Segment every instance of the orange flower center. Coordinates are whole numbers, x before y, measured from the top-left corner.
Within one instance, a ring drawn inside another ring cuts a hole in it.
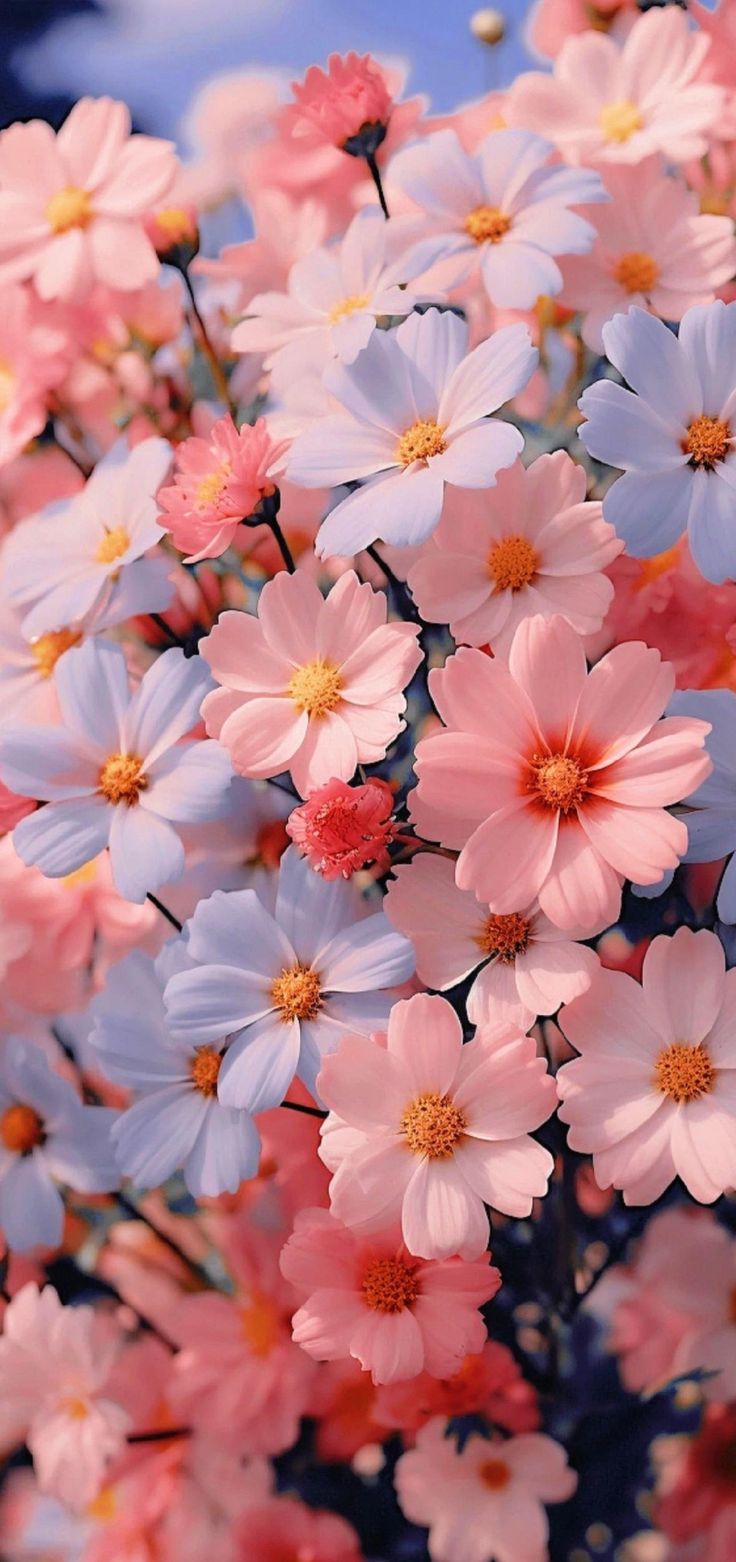
[[[83,188],[74,186],[66,186],[54,194],[49,201],[45,210],[46,219],[55,234],[62,234],[73,228],[85,228],[91,220],[93,213],[90,196]]]
[[[563,754],[533,756],[531,763],[532,776],[529,787],[546,807],[568,814],[578,807],[588,793],[588,773],[575,758]]]
[[[730,447],[731,431],[729,424],[712,416],[698,415],[689,426],[682,448],[684,453],[690,457],[691,465],[710,467],[725,459]]]
[[[120,526],[106,530],[95,552],[94,558],[97,563],[104,564],[111,564],[124,555],[130,544],[130,537],[125,527]]]
[[[696,1101],[713,1090],[716,1078],[716,1070],[704,1045],[691,1046],[676,1042],[661,1050],[656,1059],[654,1077],[654,1086],[670,1099],[680,1104]]]
[[[116,1514],[117,1508],[117,1496],[114,1486],[109,1485],[101,1488],[97,1495],[85,1508],[85,1515],[101,1524],[110,1522]]]
[[[45,1135],[42,1119],[30,1106],[20,1103],[15,1103],[4,1111],[0,1118],[0,1140],[7,1150],[21,1155],[28,1154],[44,1142]]]
[[[132,807],[138,802],[140,792],[147,788],[148,780],[142,770],[142,760],[136,755],[117,753],[108,757],[100,771],[98,781],[99,790],[108,801],[114,804],[123,802]]]
[[[196,224],[190,212],[183,208],[170,207],[155,211],[155,224],[170,240],[174,244],[187,240],[192,241],[196,240],[197,234]]]
[[[648,294],[655,285],[659,276],[659,268],[652,256],[645,252],[632,251],[622,254],[617,262],[615,269],[615,277],[627,292],[633,294],[637,293]]]
[[[279,1315],[273,1300],[254,1291],[248,1303],[241,1308],[240,1317],[242,1334],[253,1354],[260,1357],[266,1357],[277,1343],[281,1332]]]
[[[406,1109],[401,1119],[400,1126],[409,1149],[414,1153],[432,1160],[451,1157],[466,1128],[466,1119],[462,1112],[447,1095],[440,1096],[438,1092],[429,1091],[416,1098]]]
[[[299,712],[305,712],[312,718],[320,719],[337,707],[341,700],[342,680],[339,667],[330,661],[317,659],[295,669],[286,691]]]
[[[631,100],[622,100],[606,105],[601,111],[599,121],[601,131],[605,141],[620,143],[628,141],[635,132],[642,128],[642,118],[636,105]]]
[[[346,296],[336,303],[330,310],[328,314],[329,323],[334,324],[358,311],[365,309],[369,303],[371,296],[367,293]]]
[[[511,1480],[511,1475],[508,1465],[503,1459],[491,1458],[484,1461],[479,1467],[479,1476],[484,1485],[490,1490],[499,1491],[505,1488]]]
[[[197,1048],[192,1059],[190,1067],[190,1076],[197,1091],[207,1098],[213,1098],[217,1093],[218,1077],[223,1056],[210,1045],[204,1045]]]
[[[524,953],[528,945],[530,930],[530,922],[517,913],[508,914],[490,914],[475,941],[485,955],[497,957],[503,963],[512,964],[518,955]]]
[[[488,242],[495,244],[499,242],[510,229],[512,218],[499,209],[486,205],[479,205],[468,214],[463,225],[466,232],[477,244]]]
[[[65,627],[42,635],[31,644],[31,651],[41,676],[45,679],[50,678],[60,656],[67,650],[81,641],[82,633]]]
[[[364,1272],[361,1287],[366,1306],[383,1313],[396,1314],[413,1304],[417,1297],[419,1289],[415,1271],[399,1258],[377,1258],[368,1263]]]
[[[420,420],[416,422],[401,435],[396,448],[396,460],[401,465],[407,467],[417,461],[421,461],[443,453],[447,448],[447,443],[444,437],[444,430],[435,420]]]
[[[495,544],[491,549],[488,560],[488,571],[493,580],[496,593],[507,589],[516,592],[529,585],[538,570],[539,562],[538,553],[524,536],[514,535],[505,538]]]
[[[288,1023],[295,1019],[302,1021],[308,1021],[314,1019],[322,1006],[320,976],[310,968],[298,964],[290,969],[284,969],[271,985],[271,999],[274,1007],[280,1011],[283,1023]]]

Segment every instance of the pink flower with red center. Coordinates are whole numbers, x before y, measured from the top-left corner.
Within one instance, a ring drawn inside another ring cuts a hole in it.
[[[237,429],[228,414],[214,423],[207,438],[191,437],[177,448],[173,484],[159,490],[157,498],[165,513],[160,517],[177,548],[188,553],[187,563],[218,557],[232,543],[240,523],[252,515],[261,501],[275,492],[275,472],[280,469],[287,442],[273,440],[264,419]]]
[[[390,861],[389,846],[395,837],[396,827],[392,818],[394,795],[388,783],[373,776],[363,785],[352,785],[334,778],[310,794],[305,803],[293,810],[286,824],[288,834],[316,872],[326,879],[347,878],[364,867],[386,868]]]
[[[485,900],[493,913],[508,914],[537,897],[543,912],[561,929],[600,927],[617,918],[623,878],[654,885],[666,869],[676,867],[687,846],[687,827],[665,810],[692,792],[713,767],[703,747],[709,724],[688,718],[659,719],[674,689],[674,671],[657,653],[636,642],[615,647],[589,673],[580,636],[562,619],[536,617],[522,622],[513,638],[507,667],[476,650],[462,649],[429,678],[430,692],[447,729],[420,741],[415,758],[419,784],[412,796],[412,814],[419,834],[460,852],[456,870],[457,885]]]
[[[358,763],[378,762],[402,729],[406,701],[402,691],[423,658],[414,624],[387,622],[387,599],[349,570],[323,599],[315,582],[304,575],[280,575],[266,584],[259,598],[257,618],[245,613],[225,612],[199,649],[220,686],[205,698],[201,710],[209,734],[219,738],[240,774],[256,778],[270,777],[288,769],[302,797],[334,778],[350,780]]]
[[[376,1397],[376,1419],[388,1427],[395,1427],[405,1433],[416,1431],[430,1419],[437,1416],[452,1418],[480,1413],[496,1426],[516,1433],[535,1430],[541,1422],[536,1391],[524,1378],[510,1350],[498,1341],[488,1340],[480,1353],[467,1355],[455,1373],[438,1380],[425,1372],[412,1381],[383,1386]]]
[[[458,1369],[465,1354],[480,1350],[487,1335],[479,1307],[493,1297],[501,1285],[500,1271],[491,1267],[489,1253],[471,1264],[457,1258],[427,1263],[409,1253],[394,1229],[361,1239],[325,1210],[314,1209],[301,1212],[281,1256],[282,1272],[304,1299],[293,1319],[293,1339],[318,1362],[354,1356],[377,1384],[412,1379],[425,1369],[434,1377],[446,1377]]]
[[[700,1557],[706,1562],[729,1562],[736,1545],[736,1496],[734,1490],[734,1463],[736,1448],[736,1403],[708,1405],[696,1435],[689,1439],[678,1439],[667,1459],[659,1482],[651,1520],[668,1540],[677,1544],[677,1550],[668,1548],[665,1555],[673,1558]]]
[[[345,144],[369,129],[386,131],[392,108],[392,99],[383,70],[370,55],[360,56],[351,50],[345,57],[335,53],[329,56],[326,71],[315,65],[309,68],[302,83],[292,83],[292,90],[301,115],[326,141],[345,150],[353,150]]]

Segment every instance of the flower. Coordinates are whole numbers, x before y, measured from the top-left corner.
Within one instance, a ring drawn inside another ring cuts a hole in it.
[[[83,98],[75,105],[58,134],[42,120],[13,124],[0,135],[0,285],[31,278],[41,298],[83,298],[95,281],[120,290],[137,289],[158,276],[160,262],[143,226],[146,213],[163,202],[177,173],[174,149],[171,143],[143,135],[130,136],[130,116],[125,105],[107,98]]]
[[[485,493],[450,490],[438,528],[408,572],[408,582],[422,617],[433,622],[448,622],[455,642],[476,645],[493,644],[494,654],[506,656],[516,627],[524,618],[540,613],[545,617],[561,614],[581,635],[599,630],[613,598],[613,584],[600,572],[622,549],[612,528],[603,521],[601,504],[586,501],[586,472],[563,451],[539,456],[527,469],[519,462],[499,473],[496,486]]]
[[[522,1434],[504,1441],[471,1434],[460,1453],[454,1440],[446,1436],[446,1423],[436,1418],[417,1434],[416,1447],[404,1453],[396,1465],[395,1482],[400,1508],[410,1521],[429,1527],[429,1556],[437,1562],[483,1562],[548,1562],[548,1524],[544,1504],[566,1501],[576,1489],[577,1475],[568,1466],[564,1448],[543,1433]]]
[[[650,1204],[679,1175],[694,1198],[708,1204],[736,1183],[736,1061],[734,1034],[736,972],[726,972],[722,946],[714,933],[681,927],[672,937],[658,936],[650,944],[644,960],[641,987],[631,976],[602,968],[594,974],[588,991],[561,1011],[558,1023],[581,1056],[559,1069],[560,1118],[570,1125],[569,1147],[592,1155],[598,1186],[622,1188],[627,1204]]]
[[[606,168],[605,183],[612,200],[590,216],[597,237],[589,253],[564,259],[562,267],[564,282],[560,302],[583,312],[582,338],[594,352],[603,352],[602,327],[613,315],[634,306],[645,308],[666,321],[679,321],[690,306],[711,302],[717,290],[736,273],[736,241],[730,218],[701,212],[697,195],[680,180],[664,173],[659,155],[636,165],[612,164]]]
[[[419,853],[410,864],[394,868],[383,907],[390,922],[412,941],[417,957],[417,975],[429,986],[442,991],[455,986],[481,967],[464,1000],[471,1023],[498,1022],[528,1030],[537,1015],[550,1014],[585,990],[598,963],[595,953],[552,924],[535,903],[501,916],[492,913],[471,894],[457,888],[453,861],[433,853]]]
[[[0,286],[0,465],[4,466],[20,454],[31,439],[41,432],[46,422],[50,393],[62,382],[68,366],[63,336],[45,321],[43,312],[29,289],[19,285]]]
[[[155,963],[137,949],[109,971],[104,990],[93,1000],[90,1044],[97,1052],[104,1077],[138,1093],[139,1099],[118,1117],[111,1135],[120,1170],[139,1187],[157,1187],[181,1167],[188,1190],[196,1198],[236,1192],[242,1181],[257,1175],[261,1140],[249,1114],[223,1106],[217,1098],[217,1084],[226,1041],[190,1048],[173,1037],[167,1028],[162,991],[169,976],[178,970],[191,968],[182,942],[167,944]]]
[[[353,922],[354,899],[343,882],[325,883],[292,846],[281,859],[275,912],[272,917],[253,890],[215,893],[199,903],[187,927],[187,952],[197,966],[170,976],[164,995],[171,1034],[190,1045],[207,1045],[227,1034],[232,1039],[219,1071],[218,1093],[221,1104],[257,1112],[281,1103],[296,1073],[313,1094],[321,1061],[347,1031],[370,1032],[385,1023],[393,997],[387,990],[411,976],[414,955],[407,941],[392,930],[381,912]]]
[[[420,834],[453,849],[462,848],[456,870],[457,885],[485,900],[494,914],[517,912],[537,895],[542,910],[556,926],[569,930],[605,926],[618,916],[623,878],[656,884],[665,868],[676,866],[687,845],[685,824],[664,810],[694,789],[711,769],[703,747],[707,725],[680,717],[658,722],[674,686],[674,673],[656,652],[634,642],[616,647],[588,673],[581,639],[563,619],[534,617],[519,625],[510,649],[508,667],[476,650],[462,649],[430,677],[430,692],[448,729],[421,740],[415,753],[419,785],[412,794],[412,815]]]
[[[61,658],[55,676],[63,727],[6,724],[0,740],[0,778],[16,792],[49,802],[15,827],[13,842],[22,859],[54,879],[74,872],[109,845],[114,885],[126,899],[142,903],[148,891],[182,875],[185,863],[184,845],[172,824],[214,819],[224,809],[232,772],[226,752],[215,742],[179,741],[197,722],[202,696],[210,681],[199,659],[186,660],[179,649],[167,650],[149,669],[131,697],[124,651],[112,642],[91,639]]]
[[[238,430],[228,414],[215,422],[206,438],[193,436],[185,440],[177,449],[173,484],[158,491],[157,499],[164,512],[160,519],[170,533],[176,548],[188,552],[187,563],[218,557],[232,543],[240,523],[253,515],[261,501],[275,492],[274,473],[280,466],[286,442],[272,440],[265,419],[259,418],[254,425],[245,424]]]
[[[684,816],[688,834],[688,844],[684,859],[688,862],[713,862],[736,851],[736,739],[734,725],[736,718],[736,693],[726,689],[706,689],[701,692],[689,690],[674,693],[668,708],[672,715],[700,718],[711,723],[705,746],[715,766],[710,776],[683,801],[689,811]],[[736,923],[736,857],[732,856],[718,886],[715,909],[721,922]]]
[[[301,118],[331,144],[353,154],[354,148],[349,143],[373,131],[372,152],[384,138],[392,107],[392,100],[385,75],[371,55],[359,56],[351,50],[344,58],[335,52],[328,57],[327,72],[316,66],[309,67],[302,83],[292,82],[292,90]]]
[[[532,1431],[538,1427],[540,1419],[536,1390],[525,1380],[511,1350],[496,1341],[488,1340],[480,1353],[466,1356],[460,1367],[451,1376],[440,1379],[431,1377],[426,1371],[412,1381],[383,1386],[376,1399],[376,1418],[389,1427],[396,1427],[405,1433],[416,1431],[434,1416],[456,1417],[480,1413],[496,1426],[512,1432]]]
[[[334,778],[350,781],[358,764],[379,761],[403,727],[401,716],[407,705],[402,692],[422,659],[415,625],[387,621],[387,599],[350,571],[341,577],[324,601],[315,582],[303,574],[281,574],[265,585],[258,602],[258,617],[226,611],[199,648],[220,687],[205,698],[202,711],[209,735],[217,737],[231,755],[236,771],[255,778],[274,776],[288,768],[302,797]]]
[[[293,1319],[293,1339],[318,1362],[354,1356],[377,1384],[411,1379],[424,1370],[441,1379],[457,1370],[464,1355],[481,1349],[487,1332],[478,1308],[493,1297],[502,1282],[498,1270],[489,1267],[489,1254],[471,1264],[455,1257],[438,1262],[422,1262],[408,1253],[396,1232],[390,1230],[362,1240],[324,1209],[302,1210],[281,1255],[282,1272],[304,1299]]]
[[[332,364],[324,373],[325,385],[345,410],[322,418],[293,441],[286,472],[292,481],[310,488],[368,478],[369,482],[334,507],[320,529],[315,545],[318,556],[352,555],[379,537],[392,544],[415,545],[427,539],[441,516],[445,484],[463,487],[492,487],[499,469],[510,466],[523,447],[522,435],[508,423],[486,418],[525,386],[538,359],[525,325],[506,326],[467,354],[468,328],[454,313],[429,309],[424,315],[411,315],[393,332],[376,332],[352,365]]]
[[[491,302],[501,308],[533,309],[539,295],[554,296],[562,288],[562,274],[553,256],[584,253],[592,246],[596,232],[588,221],[568,207],[608,199],[599,174],[591,171],[548,166],[553,143],[524,130],[498,130],[485,137],[474,154],[465,151],[454,130],[446,128],[400,151],[390,164],[389,179],[424,212],[427,235],[409,253],[418,270],[439,263],[443,282],[452,286],[478,276]]]
[[[330,1511],[316,1510],[292,1497],[282,1496],[252,1507],[235,1523],[232,1533],[234,1542],[240,1545],[239,1556],[247,1556],[250,1562],[302,1562],[310,1562],[311,1557],[322,1562],[363,1562],[357,1535],[345,1519]]]
[[[707,133],[715,127],[724,102],[723,90],[702,80],[701,69],[710,47],[708,38],[690,29],[687,17],[675,7],[666,6],[640,17],[621,42],[593,30],[567,40],[557,56],[552,76],[532,71],[517,78],[509,92],[505,112],[508,123],[550,135],[570,162],[637,163],[653,152],[661,152],[671,164],[702,155],[707,150]]]
[[[598,381],[584,392],[578,404],[585,417],[579,436],[590,455],[625,470],[606,492],[603,510],[634,557],[649,557],[671,547],[686,529],[693,558],[704,577],[716,584],[736,576],[736,455],[731,424],[736,412],[736,371],[733,345],[736,340],[736,305],[718,301],[688,310],[681,320],[678,338],[661,322],[636,307],[602,327],[607,356],[631,387],[630,391],[609,380]]]
[[[396,828],[392,818],[394,795],[389,784],[377,777],[370,777],[365,784],[352,786],[335,778],[311,793],[306,802],[292,811],[286,825],[288,834],[316,872],[329,881],[340,877],[347,879],[362,868],[371,867],[385,869],[390,863],[389,847],[395,836]]]
[[[485,1202],[507,1215],[529,1215],[533,1198],[544,1194],[553,1162],[548,1152],[528,1135],[551,1114],[555,1090],[533,1040],[512,1027],[480,1028],[473,1041],[463,1045],[461,1024],[448,1001],[421,993],[396,1004],[389,1015],[387,1041],[348,1034],[322,1066],[317,1087],[331,1112],[322,1128],[322,1158],[334,1174],[329,1189],[334,1216],[361,1233],[371,1233],[400,1220],[404,1244],[413,1256],[431,1259],[476,1259],[489,1243]]]
[[[707,1406],[694,1437],[673,1439],[667,1452],[663,1475],[658,1484],[652,1509],[652,1520],[661,1534],[670,1556],[682,1558],[693,1553],[692,1542],[708,1562],[728,1562],[736,1541],[736,1504],[734,1500],[733,1461],[736,1442],[736,1407],[732,1404],[715,1404]]]
[[[110,1131],[115,1114],[106,1108],[84,1105],[70,1084],[51,1071],[42,1052],[33,1043],[16,1036],[5,1040],[0,1058],[0,1223],[9,1246],[21,1253],[38,1246],[58,1247],[62,1237],[64,1206],[56,1182],[68,1185],[80,1193],[102,1193],[118,1188],[120,1180],[110,1145]]]

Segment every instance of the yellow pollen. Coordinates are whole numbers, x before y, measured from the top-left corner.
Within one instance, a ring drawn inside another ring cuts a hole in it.
[[[447,449],[447,443],[444,437],[444,430],[433,420],[424,420],[420,419],[402,434],[396,446],[396,459],[399,464],[408,467],[416,461],[425,461],[431,457],[441,454]]]
[[[281,1332],[278,1312],[273,1302],[259,1293],[253,1293],[249,1302],[241,1308],[240,1315],[242,1333],[252,1353],[263,1358],[269,1354],[278,1341]]]
[[[63,1401],[63,1409],[68,1416],[75,1420],[84,1420],[89,1416],[90,1411],[88,1402],[80,1397],[73,1396]]]
[[[409,1149],[415,1154],[424,1156],[431,1160],[444,1159],[451,1157],[466,1127],[466,1117],[448,1096],[442,1096],[431,1090],[416,1098],[406,1109],[401,1119],[400,1126]]]
[[[320,719],[336,708],[341,700],[342,679],[339,667],[330,661],[317,659],[295,669],[286,691],[299,712],[306,712],[310,717]]]
[[[190,1065],[190,1076],[197,1091],[207,1098],[213,1098],[217,1093],[218,1078],[222,1059],[221,1054],[213,1047],[209,1045],[203,1045],[196,1049]]]
[[[539,565],[539,554],[524,536],[514,535],[502,539],[492,547],[488,560],[488,571],[494,583],[495,592],[509,590],[516,592],[529,585],[536,573]]]
[[[10,364],[7,360],[0,358],[0,414],[5,411],[13,398],[16,385],[16,376]]]
[[[224,463],[219,469],[209,474],[198,483],[195,492],[195,502],[198,508],[207,508],[216,504],[227,482],[231,470],[230,463]]]
[[[76,888],[94,882],[96,878],[99,858],[92,858],[78,869],[63,877],[60,881],[65,888]]]
[[[188,238],[192,240],[196,238],[196,225],[192,217],[191,213],[182,208],[171,207],[160,210],[155,213],[155,223],[170,239],[174,244]]]
[[[573,758],[564,754],[548,755],[534,755],[531,762],[532,777],[529,783],[529,790],[534,791],[545,806],[567,814],[576,809],[586,796],[588,787],[588,772]]]
[[[364,1272],[361,1287],[365,1302],[368,1307],[381,1313],[396,1314],[411,1306],[416,1300],[419,1290],[415,1271],[399,1258],[377,1258],[368,1263]]]
[[[41,676],[45,679],[50,678],[61,655],[73,646],[79,643],[82,638],[81,632],[65,628],[43,634],[31,644],[31,651]]]
[[[620,143],[628,141],[635,132],[642,128],[642,118],[636,105],[631,100],[623,100],[606,105],[601,111],[599,121],[601,131],[605,140]]]
[[[676,1042],[663,1049],[657,1056],[653,1081],[656,1088],[670,1099],[678,1103],[692,1102],[711,1092],[715,1085],[716,1071],[704,1045],[691,1046]]]
[[[57,192],[49,201],[45,210],[46,219],[56,235],[61,234],[73,228],[85,228],[91,220],[93,213],[90,196],[84,189],[74,186],[67,186]]]
[[[294,1020],[307,1021],[314,1019],[322,1006],[321,985],[318,973],[307,967],[298,964],[290,969],[283,969],[271,986],[271,1000],[275,1008],[280,1010],[283,1023],[288,1023]]]
[[[109,1485],[102,1488],[95,1497],[87,1506],[85,1511],[88,1518],[101,1523],[107,1523],[111,1521],[117,1510],[117,1495],[114,1487]]]
[[[652,256],[645,252],[632,251],[622,254],[617,261],[615,269],[615,278],[629,294],[648,294],[658,281],[659,268]]]
[[[517,956],[525,952],[529,941],[530,923],[518,913],[490,914],[475,941],[484,954],[497,957],[502,963],[512,964]]]
[[[43,1143],[45,1137],[42,1119],[38,1115],[31,1107],[25,1104],[15,1103],[5,1110],[0,1117],[0,1141],[8,1151],[23,1155],[28,1154]]]
[[[115,562],[126,552],[130,544],[130,538],[126,529],[121,526],[106,530],[95,552],[94,558],[97,563],[108,564]]]
[[[507,1463],[500,1459],[492,1458],[484,1461],[479,1467],[478,1473],[481,1480],[488,1489],[498,1491],[504,1489],[510,1482],[511,1474]]]
[[[499,209],[486,205],[479,205],[468,214],[463,223],[466,233],[478,244],[489,242],[494,244],[499,243],[511,227],[512,218]]]
[[[689,426],[686,437],[682,446],[683,452],[689,456],[691,465],[710,467],[725,459],[730,449],[731,431],[728,423],[713,416],[698,415]]]
[[[328,318],[329,324],[335,324],[357,312],[366,308],[371,298],[368,293],[346,296],[338,302],[329,310]]]
[[[142,761],[139,756],[120,753],[116,753],[109,756],[101,768],[98,780],[99,790],[108,801],[114,804],[124,802],[130,807],[138,802],[140,792],[146,789],[148,784],[147,778],[142,771]]]

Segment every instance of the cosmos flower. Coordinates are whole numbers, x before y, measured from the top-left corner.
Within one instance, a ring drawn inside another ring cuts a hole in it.
[[[389,784],[377,777],[370,777],[365,784],[352,786],[335,778],[310,794],[306,802],[292,811],[286,824],[288,834],[316,872],[326,879],[346,878],[365,867],[387,868],[390,862],[389,848],[398,828],[393,820],[394,794]]]
[[[253,425],[245,424],[238,430],[229,415],[215,422],[206,438],[191,436],[177,448],[173,484],[159,489],[157,499],[164,512],[159,520],[170,533],[175,546],[187,554],[186,564],[220,556],[231,543],[241,522],[252,516],[261,501],[275,492],[275,474],[282,466],[285,443],[271,438],[265,419],[258,419]]]

